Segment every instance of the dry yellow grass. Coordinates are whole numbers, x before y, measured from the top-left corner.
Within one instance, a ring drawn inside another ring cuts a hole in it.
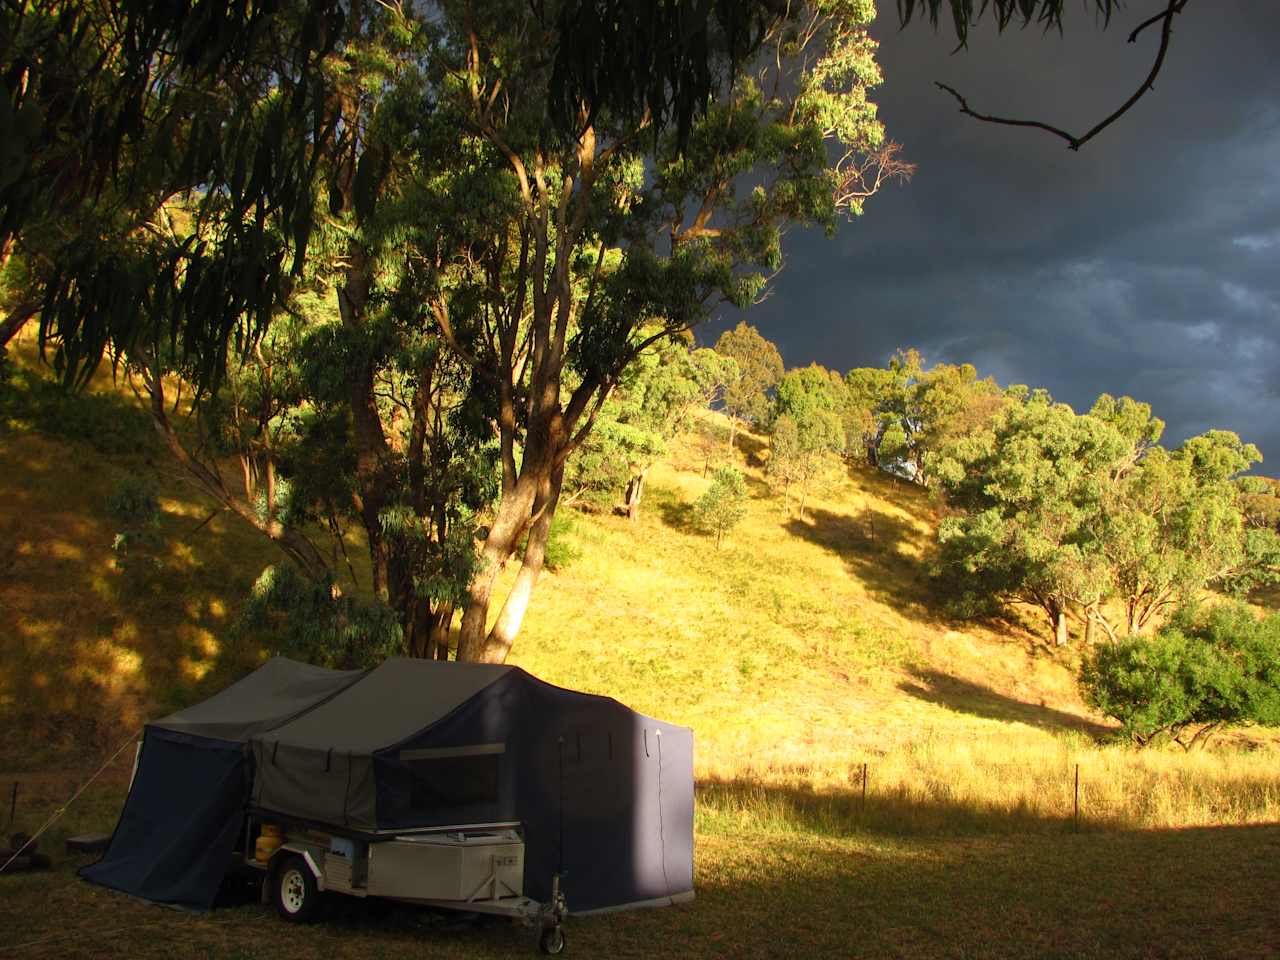
[[[511,661],[554,683],[616,697],[643,712],[693,727],[707,814],[777,820],[795,797],[827,804],[838,823],[861,798],[861,765],[868,764],[870,801],[883,825],[915,830],[1058,822],[1070,813],[1075,763],[1081,764],[1083,813],[1088,822],[1162,827],[1280,820],[1276,739],[1240,734],[1209,753],[1145,752],[1096,744],[1111,728],[1086,710],[1075,689],[1076,650],[1047,647],[1040,622],[1027,610],[987,625],[949,623],[932,598],[925,568],[933,537],[933,508],[922,490],[874,471],[856,469],[829,482],[799,518],[786,513],[764,479],[765,440],[746,433],[733,454],[752,492],[747,517],[720,549],[690,526],[690,507],[706,486],[704,445],[685,437],[652,472],[643,516],[635,524],[620,516],[580,516],[572,536],[582,557],[542,581]],[[32,762],[60,741],[106,746],[149,717],[208,692],[249,666],[261,652],[228,643],[229,626],[257,572],[279,558],[259,536],[223,514],[193,534],[211,508],[150,443],[145,420],[124,431],[123,454],[95,448],[71,423],[50,437],[47,421],[12,419],[0,429],[0,529],[9,531],[10,569],[0,585],[0,711],[27,733],[6,745],[12,763]],[[130,574],[110,550],[113,528],[103,509],[113,487],[133,469],[160,475],[165,548],[158,571]],[[117,422],[131,415],[107,377],[95,387]],[[710,413],[701,429],[717,429],[718,416]]]
[[[578,956],[1022,958],[1280,958],[1277,871],[1280,811],[1280,748],[1273,736],[1238,730],[1209,752],[1145,751],[1099,743],[1112,729],[1084,708],[1074,686],[1076,651],[1049,648],[1031,611],[1013,611],[1007,623],[948,623],[931,598],[925,568],[933,530],[930,502],[918,489],[868,470],[836,478],[800,520],[786,515],[763,481],[764,441],[747,434],[737,455],[753,495],[747,518],[720,550],[689,526],[689,507],[707,485],[699,445],[688,439],[653,471],[643,518],[579,517],[573,536],[582,558],[542,582],[511,661],[555,683],[614,696],[644,712],[694,727],[697,753],[696,902],[688,907],[571,921],[571,948]],[[228,642],[228,630],[255,575],[279,557],[254,534],[221,515],[195,533],[211,507],[176,475],[108,383],[99,380],[101,410],[90,399],[64,416],[49,406],[0,421],[0,726],[11,732],[0,755],[0,783],[23,782],[17,827],[32,829],[65,799],[98,760],[58,749],[72,742],[99,754],[144,719],[207,694],[254,662],[262,651]],[[419,910],[342,899],[324,924],[285,929],[249,894],[202,918],[156,909],[74,880],[76,860],[60,858],[52,873],[0,877],[0,943],[31,957],[164,957],[181,956],[294,958],[524,955],[531,943],[504,925],[464,929]],[[131,573],[118,565],[104,504],[117,484],[134,469],[160,476],[164,546],[155,572]],[[42,846],[53,852],[70,833],[111,828],[128,774],[126,756],[57,823]],[[1074,771],[1080,766],[1081,832],[1073,832]]]

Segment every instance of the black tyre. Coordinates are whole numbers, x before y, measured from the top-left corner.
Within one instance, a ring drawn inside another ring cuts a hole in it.
[[[279,915],[287,921],[302,923],[311,922],[317,917],[320,907],[320,893],[314,876],[310,868],[302,857],[290,854],[282,857],[272,872],[272,897]]]
[[[559,955],[565,951],[566,941],[562,926],[557,925],[544,928],[541,935],[539,944],[542,954]]]

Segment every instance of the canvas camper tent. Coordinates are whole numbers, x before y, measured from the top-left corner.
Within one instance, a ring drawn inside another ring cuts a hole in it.
[[[552,875],[564,873],[563,888],[571,913],[668,903],[692,896],[692,735],[688,729],[649,719],[611,699],[558,689],[515,667],[394,658],[369,671],[330,671],[277,657],[214,697],[148,726],[129,796],[105,857],[81,872],[87,879],[152,901],[210,908],[250,816],[310,825],[366,843],[367,848],[419,829],[518,821],[524,840],[524,895],[541,901],[551,896]]]

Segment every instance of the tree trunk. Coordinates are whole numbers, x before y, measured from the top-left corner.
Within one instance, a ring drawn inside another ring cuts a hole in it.
[[[1067,645],[1069,638],[1066,614],[1064,610],[1058,609],[1054,618],[1055,622],[1055,644],[1060,647]]]
[[[483,659],[485,650],[487,621],[494,583],[502,567],[514,552],[520,538],[528,527],[532,514],[534,492],[529,476],[520,478],[510,493],[504,493],[498,505],[497,512],[482,550],[480,569],[471,584],[461,623],[457,660],[476,662]]]
[[[480,662],[497,663],[504,662],[523,622],[534,589],[544,566],[546,545],[557,505],[563,480],[563,467],[553,469],[543,482],[533,505],[534,520],[528,528],[528,538],[523,552],[521,566],[494,625],[477,650],[473,640],[464,658],[460,640],[459,659],[473,659]]]
[[[452,604],[442,603],[437,609],[432,617],[425,656],[429,659],[442,660],[447,660],[449,653],[449,634],[454,612]]]
[[[734,450],[734,443],[736,434],[737,422],[737,417],[731,414],[730,417],[730,433],[729,435],[728,450],[731,457]]]
[[[643,489],[648,469],[648,467],[631,478],[628,484],[626,494],[626,505],[628,519],[634,522],[639,519],[640,507],[643,494]]]
[[[11,342],[26,323],[39,310],[39,303],[35,301],[25,301],[16,305],[0,323],[0,349],[4,348]]]
[[[1085,646],[1091,646],[1095,641],[1096,626],[1093,617],[1086,611],[1084,626],[1083,642]]]

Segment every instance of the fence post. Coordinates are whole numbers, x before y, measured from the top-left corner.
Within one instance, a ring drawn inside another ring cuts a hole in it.
[[[1075,766],[1074,789],[1074,813],[1073,818],[1074,828],[1074,832],[1079,833],[1079,763],[1077,762]]]

